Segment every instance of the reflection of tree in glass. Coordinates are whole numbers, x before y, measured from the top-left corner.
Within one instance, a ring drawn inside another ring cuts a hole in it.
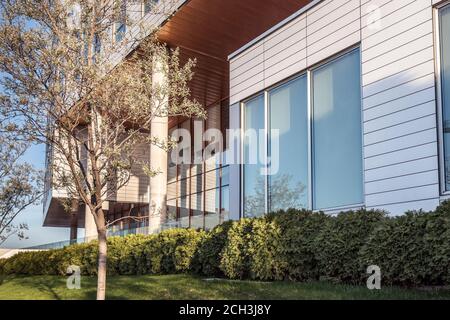
[[[270,211],[285,210],[291,208],[301,209],[306,207],[305,201],[304,199],[306,195],[306,186],[300,182],[294,183],[293,181],[293,175],[289,174],[284,174],[279,176],[270,178],[270,188],[269,193]],[[260,176],[255,183],[254,194],[245,197],[245,216],[249,217],[262,216],[265,212],[265,176]]]

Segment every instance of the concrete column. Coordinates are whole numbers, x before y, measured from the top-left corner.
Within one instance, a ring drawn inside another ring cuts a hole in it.
[[[89,207],[85,205],[85,238],[88,238],[89,241],[92,240],[98,236],[97,229],[93,215],[92,215]]]
[[[149,233],[153,233],[159,229],[161,224],[166,218],[167,182],[167,152],[161,148],[152,144],[150,147],[150,166],[155,170],[161,172],[155,176],[150,178],[149,195]],[[166,140],[168,135],[168,116],[155,116],[151,123],[151,133],[152,137],[162,140]],[[163,69],[167,67],[161,59],[155,58],[154,62],[153,79],[153,86],[163,86],[166,80],[166,73]],[[162,101],[162,105],[159,105],[159,111],[167,107],[166,101]]]
[[[71,209],[71,216],[70,235],[70,243],[75,243],[77,239],[78,235],[77,236],[78,226],[78,213],[79,207],[78,200],[72,200]]]

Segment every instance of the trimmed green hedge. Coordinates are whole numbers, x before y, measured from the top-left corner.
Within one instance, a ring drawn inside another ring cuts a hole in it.
[[[208,232],[185,229],[166,230],[156,235],[133,235],[108,239],[108,271],[110,275],[119,274],[127,275],[146,274],[194,273],[212,277],[226,277],[234,279],[289,280],[304,281],[325,280],[344,283],[363,284],[367,278],[366,270],[369,265],[378,265],[381,269],[383,283],[409,286],[428,285],[450,285],[450,202],[445,202],[432,212],[409,212],[402,216],[388,217],[383,211],[363,210],[343,212],[334,216],[303,210],[290,210],[273,213],[261,218],[244,219],[225,223]],[[56,250],[21,253],[6,260],[0,260],[0,274],[52,274],[65,275],[68,265],[79,265],[84,275],[95,275],[97,271],[97,242],[79,244]]]
[[[361,265],[377,265],[381,268],[383,283],[409,286],[450,284],[450,210],[449,203],[445,203],[434,212],[408,212],[403,216],[387,219],[372,232],[367,242],[361,250],[360,255]]]
[[[314,241],[314,245],[315,257],[317,260],[319,276],[323,279],[334,282],[353,283],[359,283],[368,277],[365,274],[367,265],[361,264],[359,260],[360,249],[367,243],[369,237],[375,229],[386,220],[386,215],[380,211],[373,211],[359,210],[354,212],[352,211],[342,213],[332,219],[328,219],[321,229]]]

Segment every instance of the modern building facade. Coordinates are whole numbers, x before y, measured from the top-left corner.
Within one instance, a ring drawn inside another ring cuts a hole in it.
[[[143,145],[142,156],[167,164],[163,169],[164,179],[154,183],[137,168],[132,179],[117,198],[109,199],[108,215],[113,219],[128,213],[151,216],[152,194],[156,192],[168,208],[164,219],[149,219],[141,224],[156,230],[162,226],[173,227],[210,228],[228,219],[262,215],[268,212],[291,207],[325,211],[331,213],[355,208],[383,209],[395,215],[414,209],[432,210],[450,193],[450,1],[426,0],[226,0],[189,0],[176,2],[171,20],[161,20],[143,5],[139,19],[147,20],[150,25],[160,25],[159,39],[171,47],[180,47],[182,58],[197,58],[196,74],[191,84],[192,95],[205,106],[208,116],[206,120],[184,119],[168,119],[169,136],[179,127],[188,130],[193,138],[191,144],[192,149],[206,149],[209,143],[201,134],[214,127],[224,134],[223,151],[194,164],[175,164],[169,159]],[[57,200],[65,195],[49,188],[46,200],[44,226],[92,228],[88,212],[78,207],[75,220],[65,213]],[[132,32],[132,26],[126,28],[122,26],[116,32]],[[135,221],[117,228],[136,228]],[[256,150],[258,162],[252,162]],[[47,159],[52,160],[51,147]],[[256,139],[250,132],[258,132]]]

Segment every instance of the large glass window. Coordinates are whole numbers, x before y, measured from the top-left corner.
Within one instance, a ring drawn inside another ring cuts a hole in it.
[[[441,83],[442,117],[443,137],[444,175],[445,191],[450,191],[450,5],[448,5],[439,10],[440,43],[441,67]]]
[[[244,215],[247,217],[263,215],[267,210],[272,211],[291,208],[307,208],[317,210],[324,210],[357,205],[364,203],[363,187],[362,131],[361,114],[361,77],[359,49],[355,49],[326,64],[310,70],[309,75],[302,75],[243,103],[243,119],[244,135],[243,139],[244,171],[243,181]],[[267,156],[268,161],[259,159],[261,155]],[[266,134],[260,133],[260,129],[264,129]],[[262,172],[267,168],[268,176]],[[269,138],[266,145],[265,135]],[[256,156],[258,163],[254,162]],[[248,130],[253,129],[253,133]]]
[[[260,161],[260,148],[265,145],[258,140],[261,139],[260,130],[265,129],[264,106],[264,95],[260,95],[244,103],[244,128],[245,132],[244,143],[244,210],[246,217],[262,216],[265,212],[265,204],[266,176],[260,173],[264,167]]]
[[[229,178],[228,167],[222,160],[222,149],[226,144],[214,144],[214,153],[206,159],[203,159],[203,152],[205,148],[216,141],[203,142],[203,133],[208,129],[216,129],[223,133],[225,138],[225,131],[228,127],[229,120],[228,101],[224,100],[220,103],[207,108],[207,118],[186,120],[168,131],[173,140],[180,142],[179,147],[173,151],[178,161],[172,161],[169,153],[168,166],[167,202],[169,217],[177,219],[177,226],[184,227],[210,229],[229,218],[229,202],[228,198]],[[183,137],[175,135],[174,129],[186,129],[190,134],[192,139],[189,143],[183,142]],[[189,158],[192,163],[179,163]]]
[[[307,208],[308,204],[307,190],[308,182],[308,132],[307,109],[307,77],[304,75],[281,86],[269,92],[269,117],[271,133],[271,137],[269,147],[270,166],[274,172],[269,177],[269,210],[274,211],[292,208]],[[272,135],[278,134],[278,140]]]
[[[313,153],[313,209],[323,209],[363,203],[362,166],[361,99],[360,68],[359,50],[355,50],[313,72],[313,137],[312,145]]]

